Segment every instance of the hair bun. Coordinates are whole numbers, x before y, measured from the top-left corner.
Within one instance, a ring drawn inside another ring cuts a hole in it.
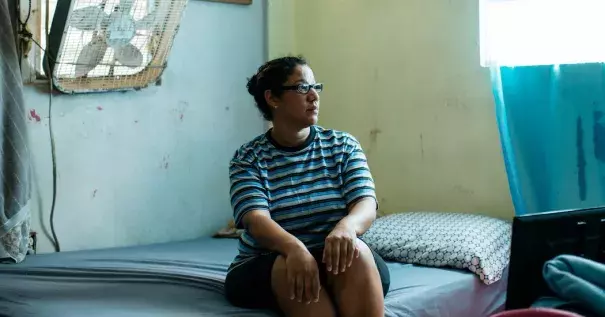
[[[257,107],[261,112],[264,118],[269,121],[273,120],[272,109],[269,105],[264,93],[269,90],[274,97],[279,97],[283,92],[282,86],[298,66],[307,65],[307,62],[301,57],[286,56],[269,61],[259,67],[252,77],[248,79],[247,86],[247,90],[254,98]]]
[[[259,75],[255,74],[250,78],[248,80],[247,86],[247,91],[248,91],[250,95],[255,96],[258,89],[258,76]]]

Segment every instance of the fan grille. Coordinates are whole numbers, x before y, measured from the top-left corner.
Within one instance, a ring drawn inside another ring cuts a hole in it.
[[[55,85],[62,91],[71,92],[82,92],[104,90],[116,90],[143,87],[157,80],[166,65],[166,60],[178,28],[182,13],[187,0],[76,0],[72,2],[53,72]],[[121,50],[118,57],[117,50]]]

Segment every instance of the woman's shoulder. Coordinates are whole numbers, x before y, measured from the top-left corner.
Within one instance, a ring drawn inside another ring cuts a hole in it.
[[[235,152],[232,158],[232,161],[244,161],[249,163],[254,161],[256,157],[259,152],[266,151],[268,146],[268,140],[265,132],[248,141],[242,144]]]
[[[334,129],[329,129],[319,126],[314,126],[321,141],[337,145],[343,144],[350,145],[358,144],[359,143],[355,137],[350,133],[345,131]]]

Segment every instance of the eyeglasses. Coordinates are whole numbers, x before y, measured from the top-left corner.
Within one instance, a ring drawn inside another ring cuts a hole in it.
[[[315,84],[302,84],[286,86],[282,86],[283,91],[284,90],[292,90],[296,91],[301,94],[307,94],[310,90],[312,88],[318,92],[318,93],[322,91],[323,89],[323,84],[321,83],[317,83]]]

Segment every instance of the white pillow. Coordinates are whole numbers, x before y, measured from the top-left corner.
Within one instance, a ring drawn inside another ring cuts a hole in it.
[[[469,270],[474,273],[486,284],[491,284],[501,279],[503,273],[509,263],[511,236],[512,232],[510,222],[487,216],[472,214],[437,212],[409,212],[385,216],[377,219],[369,230],[361,237],[366,243],[386,260],[435,267],[448,267]]]

